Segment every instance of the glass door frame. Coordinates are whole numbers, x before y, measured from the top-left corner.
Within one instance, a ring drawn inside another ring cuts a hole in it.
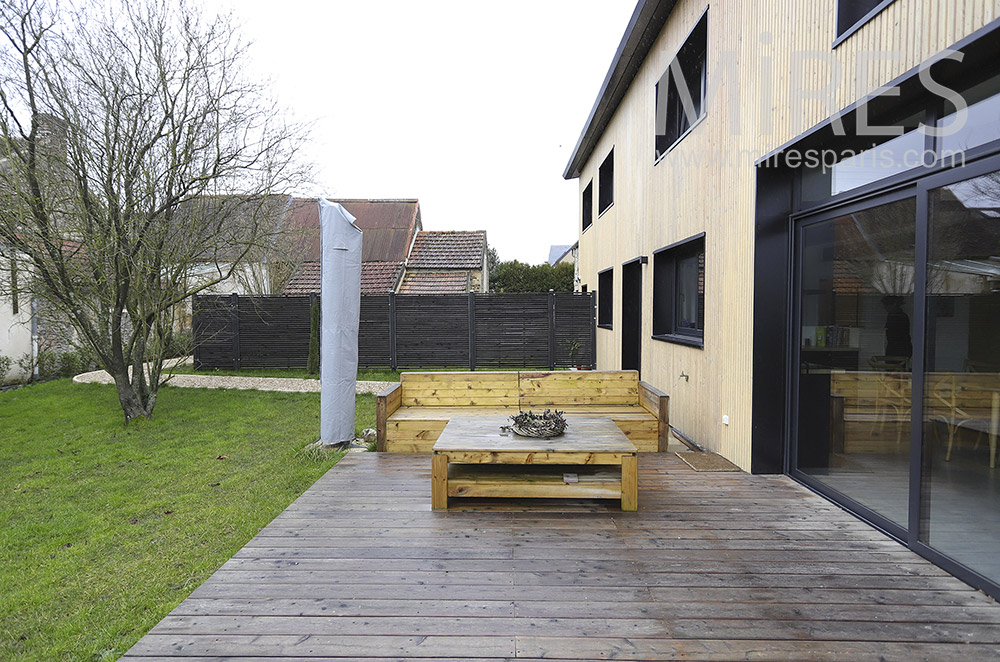
[[[878,193],[862,193],[852,199],[799,212],[790,216],[788,315],[787,336],[789,340],[786,357],[787,380],[785,428],[786,432],[786,473],[795,480],[851,512],[859,518],[901,542],[911,550],[967,583],[1000,600],[1000,582],[988,578],[935,549],[921,540],[921,521],[926,504],[922,503],[926,466],[923,450],[924,424],[923,420],[927,310],[926,284],[930,218],[929,199],[933,190],[1000,170],[1000,154],[994,151],[960,166],[930,173],[912,182]],[[909,476],[907,502],[907,524],[902,526],[798,468],[798,403],[801,350],[801,284],[804,228],[849,214],[912,197],[916,202],[912,339]]]
[[[792,276],[790,280],[789,342],[787,361],[789,390],[786,410],[788,470],[789,475],[806,486],[851,511],[863,520],[908,545],[908,530],[913,521],[913,498],[914,457],[919,458],[919,433],[914,426],[913,418],[918,413],[911,407],[908,510],[908,521],[906,526],[901,525],[798,468],[799,390],[801,370],[801,298],[803,243],[804,229],[853,213],[904,200],[917,198],[916,226],[920,225],[920,202],[916,187],[910,186],[875,196],[869,196],[812,213],[806,212],[791,216]],[[920,270],[917,266],[920,252],[920,232],[916,230],[914,263],[915,278],[913,336],[913,369],[911,379],[911,392],[916,393],[916,359],[919,347],[922,352],[923,335],[918,329],[923,317],[918,315],[918,283]]]
[[[920,378],[919,402],[914,403],[914,414],[919,405],[921,417],[918,422],[911,421],[911,428],[918,423],[917,431],[922,433],[924,425],[922,412],[924,399],[924,375],[926,316],[926,282],[930,224],[929,200],[933,190],[991,173],[1000,171],[1000,154],[995,153],[965,165],[926,176],[917,182],[918,227],[917,232],[917,254],[923,261],[924,267],[917,272],[916,284],[923,300],[918,316],[915,306],[914,326],[919,322],[920,350],[919,358]],[[915,467],[911,466],[911,482],[915,473],[917,482],[911,485],[910,504],[910,527],[906,541],[910,549],[971,585],[982,590],[996,599],[1000,599],[1000,579],[992,580],[937,550],[921,540],[922,510],[923,483],[929,469],[930,457],[924,460],[921,454]],[[914,373],[917,369],[917,345],[914,341]],[[914,380],[914,394],[917,387]]]

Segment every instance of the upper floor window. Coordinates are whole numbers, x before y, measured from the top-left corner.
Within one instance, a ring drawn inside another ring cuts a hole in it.
[[[598,172],[599,186],[599,214],[603,213],[613,204],[614,198],[614,149],[612,148],[600,167]]]
[[[838,0],[837,7],[837,37],[839,41],[845,38],[873,18],[895,0]]]
[[[584,189],[582,195],[582,230],[585,230],[591,226],[593,218],[593,194],[592,187],[593,181],[591,180]]]
[[[683,137],[706,112],[707,70],[706,62],[707,50],[707,30],[708,16],[707,11],[701,18],[655,86],[655,139],[654,160],[658,159]]]

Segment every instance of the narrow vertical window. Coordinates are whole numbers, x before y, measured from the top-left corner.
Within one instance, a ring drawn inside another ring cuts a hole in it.
[[[599,185],[599,214],[603,214],[614,202],[614,150],[613,148],[600,166],[598,175]]]
[[[612,328],[613,309],[613,269],[610,268],[598,274],[598,318],[597,322],[599,327],[608,329]]]
[[[583,190],[582,199],[582,230],[586,230],[591,226],[593,219],[593,180],[591,180]]]
[[[684,137],[693,126],[706,112],[707,74],[707,37],[708,13],[702,17],[657,83],[655,90],[655,131],[654,160],[658,159]]]

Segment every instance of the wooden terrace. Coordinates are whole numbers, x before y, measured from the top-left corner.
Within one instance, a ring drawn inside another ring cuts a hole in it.
[[[465,501],[449,511],[431,511],[431,456],[381,453],[348,455],[135,645],[123,659],[138,662],[177,660],[316,660],[340,658],[369,660],[654,659],[741,660],[974,660],[1000,657],[1000,605],[833,505],[782,476],[694,472],[671,453],[649,453],[639,457],[639,512],[621,512],[618,501]]]

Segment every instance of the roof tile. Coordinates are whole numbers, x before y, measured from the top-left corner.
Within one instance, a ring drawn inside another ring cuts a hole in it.
[[[486,231],[421,231],[417,235],[407,263],[407,268],[430,269],[482,269],[486,247]]]
[[[361,280],[361,294],[382,294],[394,290],[399,278],[403,266],[402,262],[366,262],[362,265]],[[283,291],[284,295],[300,295],[320,292],[322,288],[321,271],[321,263],[317,261],[308,261],[302,263]]]
[[[407,271],[400,289],[400,294],[442,294],[465,293],[469,291],[469,273],[464,271],[446,272],[420,271],[414,272]]]

